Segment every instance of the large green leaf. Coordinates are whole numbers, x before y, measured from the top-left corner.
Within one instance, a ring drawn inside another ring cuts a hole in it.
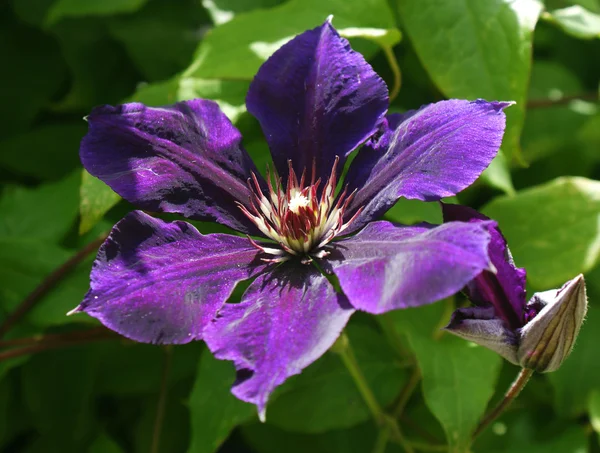
[[[0,138],[5,138],[14,134],[26,132],[40,113],[51,101],[59,91],[66,78],[67,70],[64,60],[61,56],[59,47],[51,37],[39,31],[10,20],[11,15],[6,12],[6,8],[3,4],[0,13],[0,51],[6,68],[0,72],[0,96],[4,105],[7,110],[3,116],[0,125]],[[34,162],[29,161],[30,165]]]
[[[203,0],[202,3],[209,13],[213,21],[217,25],[219,25],[229,21],[234,18],[237,14],[250,11],[261,8],[269,8],[284,3],[284,0]]]
[[[83,234],[87,232],[96,225],[111,208],[116,205],[121,198],[112,189],[99,179],[92,176],[87,171],[83,170],[80,188],[80,203],[79,208],[81,216],[79,228],[79,233]]]
[[[279,453],[283,452],[290,453],[363,453],[372,451],[377,439],[377,428],[372,422],[367,422],[352,428],[333,430],[317,434],[302,434],[286,431],[269,424],[252,423],[242,426],[243,437],[256,453]],[[384,453],[399,453],[403,451],[399,446],[389,443]]]
[[[139,77],[125,50],[110,36],[106,25],[102,20],[93,18],[84,18],[76,20],[64,20],[50,29],[60,44],[63,56],[69,67],[71,75],[71,83],[66,94],[54,108],[58,111],[65,111],[88,112],[95,106],[105,104],[116,104],[131,93],[139,82]],[[92,4],[103,2],[88,2]]]
[[[0,198],[0,211],[2,215],[0,219],[0,237],[16,237],[25,239],[34,238],[38,240],[45,240],[55,243],[59,242],[71,227],[77,215],[77,208],[79,201],[77,190],[79,183],[79,176],[77,172],[58,182],[44,185],[31,189],[16,187],[10,187],[6,189]]]
[[[243,80],[212,80],[178,76],[168,81],[141,86],[129,100],[140,102],[152,106],[158,106],[172,104],[176,102],[198,98],[211,99],[218,103],[220,107],[234,124],[246,110],[245,103],[245,98],[250,82]]]
[[[549,374],[549,378],[554,388],[554,406],[559,415],[567,417],[574,417],[582,414],[587,410],[588,400],[592,392],[600,390],[600,363],[597,359],[598,355],[597,345],[600,344],[600,310],[591,304],[588,311],[587,319],[582,327],[573,352],[556,372]]]
[[[334,354],[327,354],[297,376],[292,378],[283,385],[267,409],[267,422],[289,431],[314,433],[354,426],[369,419],[370,413],[349,373],[338,356]],[[406,370],[402,368],[393,350],[386,341],[385,337],[371,326],[358,323],[351,323],[346,330],[359,365],[376,398],[382,407],[389,405],[404,386],[407,375]]]
[[[588,409],[590,420],[591,426],[600,437],[600,388],[599,388],[592,391],[589,398],[588,405]]]
[[[598,223],[600,211],[600,182],[581,178],[567,178],[557,179],[549,183],[518,192],[514,197],[503,196],[495,199],[483,208],[484,213],[498,222],[507,240],[517,265],[527,269],[529,283],[537,289],[548,289],[562,285],[567,280],[580,273],[588,271],[596,265],[600,253]]]
[[[567,33],[577,38],[586,39],[600,38],[600,14],[596,14],[578,5],[577,5],[544,13],[541,17],[557,25]]]
[[[170,0],[151,1],[136,14],[112,18],[109,22],[109,33],[124,44],[132,60],[148,81],[163,80],[184,69],[189,65],[195,50],[202,36],[201,30],[209,20],[205,11],[197,0],[179,0],[174,2]]]
[[[90,447],[89,453],[122,453],[123,451],[117,443],[108,436],[103,433],[96,438]]]
[[[574,152],[579,152],[580,146],[573,146],[574,138],[578,131],[591,116],[569,105],[558,105],[551,108],[532,109],[528,112],[522,137],[523,153],[525,159],[529,162],[541,159],[557,152],[568,154],[570,159]],[[552,99],[559,99],[564,96],[575,95],[582,92],[583,88],[576,75],[567,68],[555,62],[538,61],[533,63],[529,93],[529,99],[533,101]]]
[[[447,320],[443,319],[444,307],[442,303],[413,309],[396,311],[388,314],[398,330],[406,336],[417,359],[422,376],[422,391],[426,404],[442,425],[452,452],[463,452],[470,446],[472,432],[483,415],[488,403],[494,392],[497,378],[501,364],[501,358],[493,352],[458,338],[446,334],[440,337],[439,329]]]
[[[186,72],[186,76],[213,79],[251,80],[261,64],[277,49],[296,35],[306,30],[321,25],[329,15],[333,14],[335,27],[343,34],[345,29],[351,29],[347,32],[353,36],[359,36],[376,41],[395,44],[401,38],[395,28],[391,12],[384,0],[333,0],[326,2],[319,0],[292,0],[280,6],[264,10],[258,10],[239,15],[208,33],[198,49],[194,62]]]
[[[67,175],[80,165],[78,153],[79,144],[86,130],[85,121],[63,122],[32,129],[27,132],[13,136],[0,142],[0,167],[17,174],[26,176],[41,180],[56,180]]]
[[[137,10],[147,2],[147,0],[114,0],[92,1],[70,0],[56,0],[49,10],[46,19],[47,24],[52,24],[64,18],[69,17],[103,16],[124,13],[130,13]]]
[[[92,431],[94,413],[92,400],[96,361],[93,349],[80,347],[56,351],[45,352],[34,356],[23,366],[22,375],[23,397],[31,413],[32,419],[39,432],[54,440],[62,443],[64,450],[69,451],[75,446],[81,446]],[[50,446],[48,451],[52,451]]]
[[[507,129],[503,145],[508,161],[519,154],[519,138],[524,119],[526,95],[531,61],[532,33],[542,6],[538,0],[467,0],[451,1],[429,0],[402,0],[397,2],[401,21],[423,65],[440,90],[448,97],[473,99],[480,98],[491,100],[512,100],[518,103],[507,110]]]
[[[229,392],[235,375],[233,364],[215,359],[209,351],[205,351],[201,358],[195,383],[189,401],[191,417],[192,435],[189,453],[214,453],[235,427],[242,422],[256,415],[256,407],[237,399]]]

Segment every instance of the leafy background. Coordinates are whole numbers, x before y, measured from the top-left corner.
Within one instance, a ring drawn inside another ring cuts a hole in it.
[[[488,405],[495,404],[518,370],[492,353],[438,331],[461,298],[380,317],[355,316],[347,329],[357,360],[379,403],[395,415],[414,451],[485,452],[600,452],[600,268],[600,115],[597,102],[600,71],[600,2],[596,0],[257,0],[10,0],[0,3],[1,94],[4,105],[0,131],[0,452],[179,453],[371,452],[381,435],[339,357],[331,352],[281,387],[270,404],[266,424],[258,423],[254,408],[228,394],[234,374],[231,364],[214,360],[201,343],[169,348],[135,344],[111,335],[86,316],[66,317],[85,292],[96,242],[130,207],[80,167],[77,145],[87,129],[83,118],[94,105],[136,100],[155,106],[196,97],[215,99],[243,132],[246,147],[262,168],[269,157],[256,121],[245,112],[244,97],[252,76],[266,57],[295,34],[318,25],[331,13],[335,24],[368,59],[391,87],[401,88],[390,109],[400,111],[449,97],[513,100],[501,154],[475,185],[459,195],[457,201],[477,208],[499,221],[518,265],[528,267],[528,292],[556,287],[582,271],[586,274],[590,304],[589,314],[573,354],[557,373],[536,376],[515,404],[471,446],[470,434]],[[442,220],[437,204],[401,201],[386,216],[402,223]],[[80,250],[85,258],[33,300],[30,293]],[[401,452],[399,445],[378,443],[378,451]],[[219,230],[212,224],[199,224],[203,233]]]

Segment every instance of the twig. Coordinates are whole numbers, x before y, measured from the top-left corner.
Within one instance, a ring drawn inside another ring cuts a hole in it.
[[[599,99],[598,93],[592,93],[584,93],[576,95],[565,96],[555,99],[535,99],[527,101],[527,109],[545,108],[569,104],[571,101],[578,100],[597,102]]]
[[[160,448],[160,441],[166,406],[168,390],[168,385],[170,370],[171,369],[172,355],[171,348],[167,347],[163,350],[165,355],[163,365],[161,383],[153,431],[152,444],[151,443],[150,453],[158,453]]]
[[[501,402],[490,412],[484,417],[474,432],[472,438],[473,440],[489,425],[500,416],[519,394],[525,386],[535,371],[530,369],[522,368],[515,380],[511,385]]]
[[[123,338],[108,330],[104,329],[101,333],[95,329],[90,329],[88,332],[94,331],[92,335],[84,336],[85,335],[74,336],[73,339],[57,341],[52,341],[46,342],[40,341],[32,345],[19,348],[8,349],[4,351],[0,351],[0,362],[9,359],[17,357],[36,353],[52,349],[57,349],[89,343],[97,341],[109,340]]]
[[[106,238],[105,234],[98,238],[87,245],[70,258],[62,265],[56,269],[41,282],[20,304],[4,321],[0,326],[0,338],[2,337],[32,309],[33,309],[40,300],[80,263],[90,254],[99,248]]]
[[[10,339],[8,340],[0,340],[0,348],[10,348],[23,345],[29,345],[43,343],[70,342],[75,339],[92,337],[96,335],[102,336],[111,334],[117,337],[117,335],[109,331],[104,327],[94,327],[94,328],[54,334],[39,334],[32,337]]]

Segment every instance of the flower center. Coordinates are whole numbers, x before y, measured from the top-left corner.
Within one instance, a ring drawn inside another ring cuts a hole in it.
[[[281,178],[273,178],[267,170],[268,193],[264,194],[255,175],[248,182],[252,195],[249,208],[239,204],[240,208],[264,235],[276,242],[280,248],[263,247],[251,239],[252,244],[265,253],[275,256],[266,261],[283,261],[292,256],[302,256],[305,261],[310,261],[311,257],[324,257],[329,253],[322,248],[346,229],[358,214],[360,210],[348,221],[344,223],[344,212],[355,193],[346,196],[346,188],[336,198],[335,190],[337,184],[336,167],[340,158],[336,158],[330,175],[322,191],[318,190],[322,180],[315,181],[316,171],[313,164],[311,183],[306,183],[306,169],[303,173],[299,182],[289,160],[289,176],[284,190]]]

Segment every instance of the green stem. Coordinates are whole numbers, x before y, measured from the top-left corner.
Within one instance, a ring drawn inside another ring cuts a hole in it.
[[[389,428],[385,427],[379,431],[375,444],[373,448],[372,453],[385,453],[389,441],[390,433]]]
[[[332,347],[332,351],[338,354],[342,360],[349,373],[353,379],[358,390],[369,409],[373,418],[379,426],[381,431],[388,431],[394,440],[400,444],[404,449],[406,453],[414,453],[414,451],[403,435],[395,419],[385,413],[379,404],[366,379],[359,366],[349,340],[346,334],[344,332]],[[378,444],[384,440],[384,434],[380,434],[383,439],[378,439]]]
[[[404,411],[405,407],[415,390],[419,383],[421,379],[421,374],[419,368],[415,367],[409,378],[408,382],[407,382],[402,390],[394,408],[393,415],[395,419],[398,419]]]
[[[355,384],[374,419],[380,425],[385,424],[385,416],[383,411],[371,389],[359,366],[349,340],[346,334],[342,333],[334,346],[334,352],[338,353],[350,375],[353,379]]]
[[[393,74],[393,83],[391,91],[390,89],[389,99],[390,103],[396,98],[399,93],[401,85],[401,71],[393,51],[392,47],[388,46],[383,46],[383,50],[386,57],[391,70]]]
[[[472,439],[473,440],[488,426],[494,421],[503,413],[519,394],[526,385],[533,374],[534,370],[522,368],[516,378],[507,391],[502,401],[491,411],[483,418],[473,434]]]
[[[150,448],[150,453],[158,453],[160,449],[160,441],[162,432],[167,400],[169,378],[172,361],[172,351],[170,347],[164,347],[164,361],[163,365],[159,395],[154,423],[152,442]]]

